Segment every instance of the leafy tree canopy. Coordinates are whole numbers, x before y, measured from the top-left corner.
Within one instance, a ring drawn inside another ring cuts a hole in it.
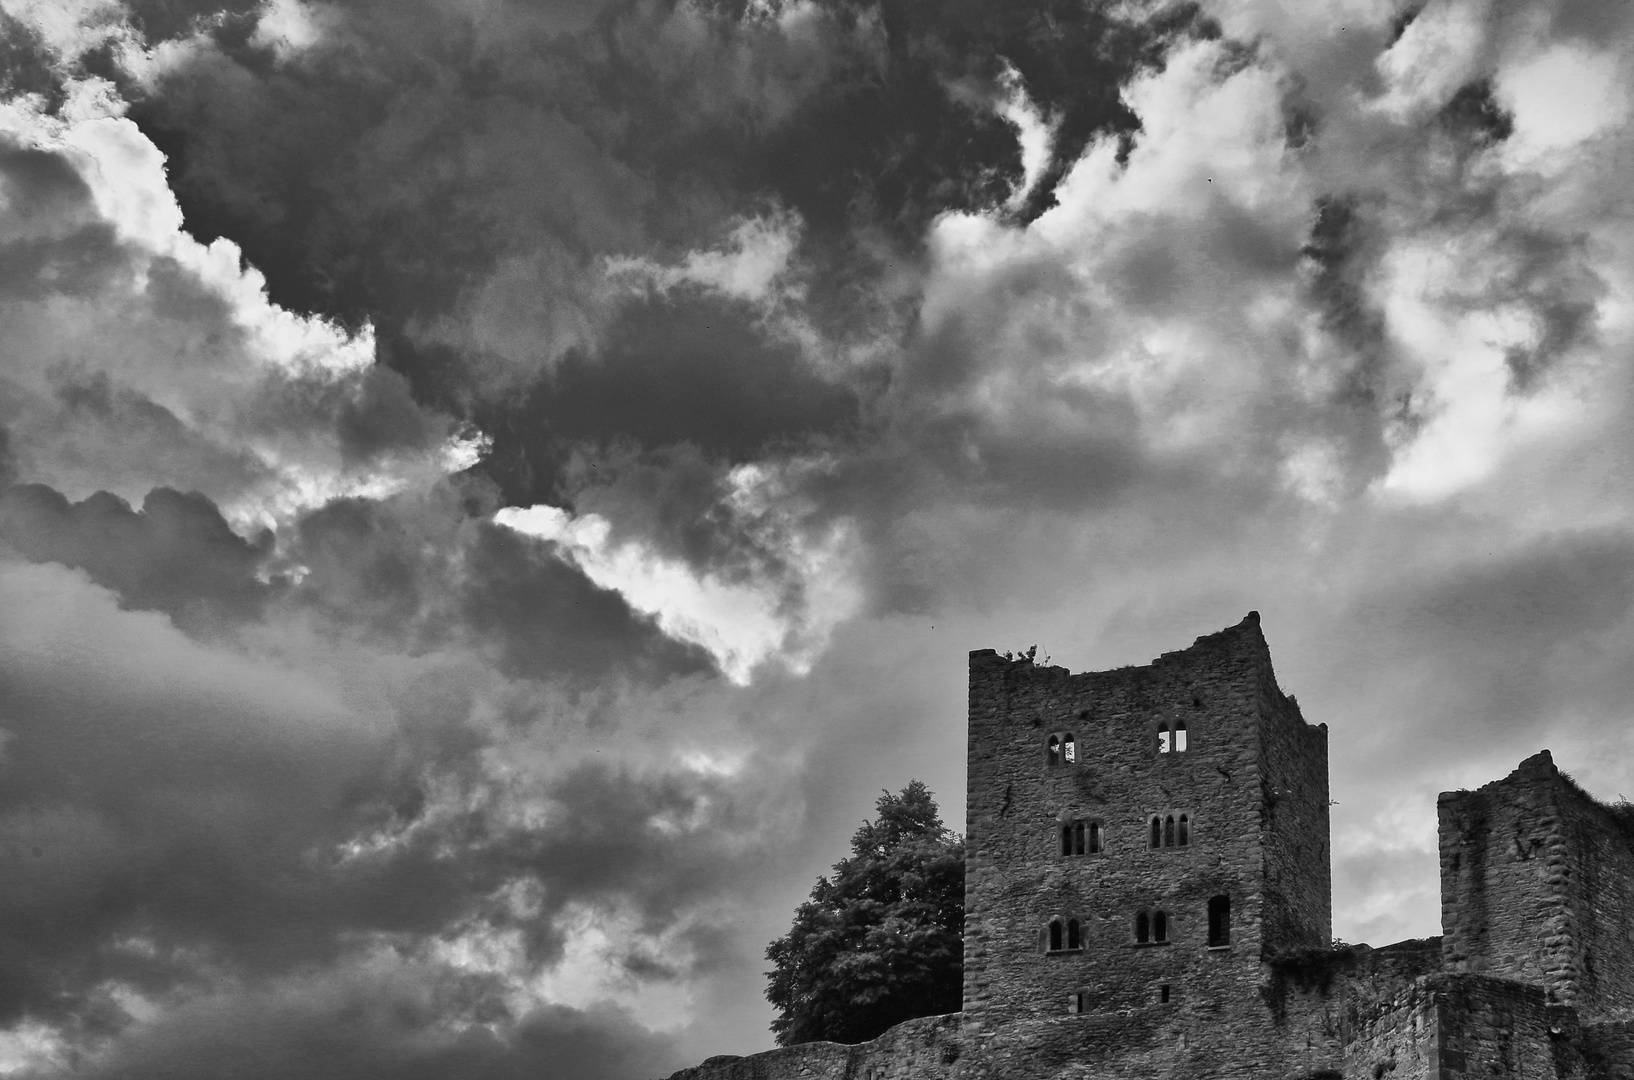
[[[819,878],[808,901],[799,906],[789,933],[770,944],[765,955],[774,964],[766,994],[781,1014],[770,1025],[780,1046],[824,1039],[844,1043],[867,1041],[903,1020],[958,1011],[961,1007],[964,862],[964,840],[944,826],[932,794],[921,781],[913,780],[897,795],[886,792],[877,800],[877,819],[864,822],[852,838],[852,855],[836,864],[831,875]]]

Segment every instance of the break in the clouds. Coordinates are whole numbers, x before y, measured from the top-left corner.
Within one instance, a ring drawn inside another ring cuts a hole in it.
[[[954,823],[962,812],[964,652],[1033,645],[1078,671],[1146,660],[1260,609],[1284,686],[1331,731],[1336,934],[1376,944],[1437,931],[1434,793],[1491,779],[1542,746],[1604,798],[1634,792],[1626,714],[1634,637],[1633,230],[1625,183],[1634,82],[1629,13],[1606,3],[1124,4],[796,0],[769,3],[0,0],[0,862],[0,1073],[22,1077],[427,1075],[640,1078],[769,1043],[761,954],[881,790],[924,778]]]

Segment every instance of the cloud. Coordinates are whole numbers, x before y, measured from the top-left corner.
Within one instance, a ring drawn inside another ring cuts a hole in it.
[[[857,604],[846,567],[847,530],[841,524],[814,538],[802,535],[790,521],[768,520],[780,493],[764,490],[776,480],[759,469],[742,468],[729,475],[727,505],[745,517],[759,517],[778,561],[749,567],[734,580],[712,571],[698,572],[681,560],[670,558],[637,540],[611,541],[611,523],[593,512],[577,517],[552,506],[500,510],[495,522],[557,545],[596,584],[618,591],[633,608],[651,616],[669,636],[704,647],[729,679],[746,684],[758,663],[776,656],[803,672],[835,624],[852,615]]]
[[[94,580],[119,594],[123,603],[134,608],[164,610],[183,625],[213,615],[254,618],[272,589],[260,576],[273,544],[273,532],[264,529],[252,543],[231,530],[213,503],[198,493],[184,494],[163,487],[149,493],[140,511],[105,491],[76,504],[43,485],[22,485],[0,493],[0,538],[32,560],[85,569]]]
[[[961,817],[964,651],[1033,645],[1079,671],[1140,662],[1260,609],[1283,683],[1331,733],[1339,935],[1381,942],[1435,930],[1433,793],[1497,776],[1543,744],[1600,794],[1634,791],[1617,727],[1630,669],[1630,204],[1626,192],[1627,12],[1601,3],[1288,6],[1270,2],[1152,11],[993,5],[399,4],[9,6],[0,214],[0,475],[0,638],[0,974],[0,1061],[58,1075],[174,1072],[638,1075],[766,1043],[762,951],[882,789],[924,778]]]
[[[276,868],[294,869],[304,845],[327,830],[344,788],[380,752],[378,718],[355,713],[318,679],[187,640],[154,614],[117,611],[111,596],[60,567],[3,563],[0,576],[8,617],[4,622],[6,693],[0,723],[10,735],[3,765],[8,777],[3,811],[8,858],[36,864],[28,876],[11,876],[4,902],[7,912],[4,1012],[60,1015],[110,972],[166,967],[123,952],[117,942],[135,937],[185,951],[208,942],[277,950],[284,947],[254,928]]]
[[[464,413],[537,383],[540,398],[590,405],[626,383],[617,362],[621,324],[674,320],[678,336],[728,316],[684,302],[631,308],[595,271],[603,265],[681,267],[696,279],[726,272],[707,252],[770,205],[804,226],[796,242],[812,310],[799,321],[846,348],[863,348],[874,325],[897,318],[898,283],[919,259],[921,225],[941,209],[1002,203],[1024,171],[1014,132],[991,108],[972,109],[949,90],[957,83],[996,88],[1007,70],[1062,132],[1048,170],[1035,159],[1032,198],[1048,200],[1056,178],[1095,131],[1132,123],[1112,91],[1131,65],[1154,59],[1164,39],[1191,28],[1186,14],[1155,19],[1052,14],[1063,41],[1035,42],[1029,8],[928,19],[910,6],[885,12],[814,2],[758,6],[588,4],[541,11],[359,3],[266,6],[251,25],[235,13],[133,64],[136,121],[167,150],[190,227],[201,236],[231,234],[269,278],[276,301],[376,325],[390,363],[408,376],[420,396]],[[807,373],[797,367],[776,380],[780,398],[801,395]],[[747,272],[747,254],[781,227],[740,249],[733,273]],[[1096,53],[1105,68],[1066,63],[1063,57]],[[564,362],[577,365],[574,380],[550,379]],[[508,425],[488,423],[507,454]],[[708,372],[707,357],[690,356],[689,370]],[[767,262],[728,291],[765,276]]]
[[[773,288],[786,271],[798,240],[798,221],[787,215],[749,218],[734,226],[724,250],[695,250],[688,253],[680,266],[664,267],[644,259],[610,259],[605,270],[610,277],[627,279],[634,283],[645,282],[664,292],[681,285],[691,285],[742,300],[761,301],[769,299]]]
[[[252,1078],[312,1077],[316,1078],[387,1074],[400,1077],[470,1077],[611,1078],[658,1073],[677,1060],[668,1040],[647,1031],[629,1014],[609,1004],[582,1010],[549,1005],[512,1017],[484,981],[439,965],[404,960],[388,954],[369,957],[325,972],[293,975],[252,986],[221,989],[183,1003],[137,1035],[116,1041],[91,1058],[75,1075],[104,1078],[142,1077],[160,1071],[175,1077],[216,1077],[225,1072]]]
[[[584,738],[587,705],[546,684],[508,681],[473,655],[447,650],[415,660],[303,631],[302,624],[269,620],[234,643],[189,640],[155,613],[118,610],[111,594],[60,566],[2,562],[1,720],[6,795],[0,802],[0,855],[14,866],[0,897],[6,917],[0,1011],[9,1022],[42,1017],[57,1035],[29,1041],[26,1024],[12,1036],[49,1057],[65,1038],[110,1075],[142,1073],[151,1054],[175,1053],[199,1061],[247,1050],[227,1022],[247,1008],[292,1009],[262,1067],[287,1076],[309,1041],[355,1038],[358,1054],[411,1068],[523,1069],[558,1038],[564,1054],[604,1024],[626,1024],[596,1002],[706,973],[720,963],[714,939],[736,909],[721,887],[773,851],[787,811],[776,809],[779,768],[744,769],[698,750],[678,761],[643,729],[672,713],[670,696],[636,689]],[[351,1034],[330,1032],[297,1004],[335,994],[371,1002]],[[570,954],[624,976],[582,982],[562,977]],[[633,1029],[622,1038],[641,1055],[663,1052],[666,1041]],[[407,1030],[374,1031],[370,1018],[400,1015],[390,1003],[403,994]],[[445,1046],[470,1024],[478,1061],[461,1065],[469,1045]],[[442,985],[470,1011],[443,1011]]]
[[[241,266],[238,248],[226,239],[202,246],[185,233],[156,148],[103,97],[96,82],[74,83],[76,95],[61,118],[23,97],[0,106],[1,178],[8,202],[3,240],[18,272],[2,283],[7,325],[0,416],[12,433],[17,476],[80,496],[102,488],[130,499],[157,485],[199,490],[224,507],[234,522],[273,521],[341,494],[393,491],[474,464],[482,444],[446,418],[416,406],[398,375],[374,365],[374,338],[268,304],[261,274]]]

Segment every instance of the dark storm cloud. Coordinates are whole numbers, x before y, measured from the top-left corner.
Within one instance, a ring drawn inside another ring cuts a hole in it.
[[[126,6],[131,24],[150,42],[172,41],[188,37],[202,29],[220,28],[220,32],[228,33],[245,26],[260,5],[251,0],[131,0]]]
[[[129,608],[162,610],[187,627],[215,615],[249,619],[258,614],[271,589],[258,575],[272,550],[273,534],[265,529],[251,541],[233,532],[210,500],[196,492],[186,494],[162,487],[149,493],[140,510],[104,491],[75,504],[44,485],[20,485],[0,492],[0,538],[33,562],[56,562],[88,572],[93,580],[119,594],[121,603]]]
[[[1617,529],[1549,535],[1505,557],[1477,561],[1442,581],[1407,609],[1415,622],[1423,618],[1430,633],[1451,635],[1468,644],[1472,653],[1491,655],[1492,647],[1500,643],[1523,649],[1569,647],[1575,635],[1599,635],[1626,618],[1634,601],[1634,536]]]
[[[22,94],[38,94],[60,105],[64,88],[63,83],[53,68],[50,52],[35,29],[7,11],[0,10],[0,94],[7,98]]]
[[[328,833],[340,794],[380,752],[363,733],[340,722],[345,709],[310,679],[271,670],[187,641],[153,614],[118,612],[109,597],[58,567],[3,564],[8,607],[7,656],[0,674],[0,725],[9,733],[4,757],[3,836],[15,873],[6,875],[3,1007],[8,1016],[74,1008],[104,976],[129,971],[143,982],[172,968],[171,950],[200,946],[278,956],[306,935],[283,906],[302,897],[295,872],[307,845]]]
[[[135,501],[157,486],[201,491],[231,517],[270,520],[350,487],[392,488],[413,476],[439,472],[461,430],[447,414],[418,406],[401,374],[370,364],[370,339],[266,305],[258,273],[243,267],[230,243],[206,249],[175,229],[178,219],[158,154],[129,122],[105,116],[71,124],[19,105],[0,136],[0,190],[10,210],[0,225],[0,301],[7,331],[0,338],[0,419],[14,434],[13,465],[19,479],[40,482],[78,498],[103,489]]]
[[[53,453],[44,453],[43,440],[32,440],[28,474],[32,477],[43,473],[57,480],[54,458],[66,458],[71,466],[63,480],[82,480],[79,474],[95,472],[123,488],[136,485],[156,473],[207,486],[226,494],[265,479],[268,471],[244,446],[226,446],[189,426],[172,410],[138,389],[121,383],[104,371],[59,367],[49,372],[46,380],[55,414],[52,418]]]
[[[205,1022],[217,1007],[236,1011],[246,998],[317,993],[337,979],[349,998],[438,991],[451,977],[437,968],[370,973],[375,946],[414,955],[438,935],[518,933],[515,976],[560,962],[576,911],[634,919],[612,958],[637,979],[672,979],[717,965],[720,935],[698,911],[719,902],[723,885],[763,859],[778,821],[774,772],[707,773],[643,751],[615,721],[598,720],[585,746],[582,710],[546,688],[507,690],[480,664],[428,657],[384,700],[367,689],[403,663],[335,642],[336,662],[350,682],[382,664],[356,688],[183,638],[150,614],[117,611],[108,596],[58,567],[2,563],[0,587],[8,614],[0,663],[0,857],[12,865],[0,890],[0,1013],[122,1029],[130,1020],[106,1000],[110,985],[160,1001],[188,1002],[111,1051],[112,1063],[196,1039],[205,1058],[230,1032]],[[533,1056],[555,1031],[568,1049],[592,1035],[570,1009],[513,1020],[503,1015],[507,986],[484,994],[508,1026],[478,1057],[492,1069]],[[358,1053],[390,1059],[394,1042],[410,1069],[423,1051],[453,1069],[463,1059],[434,1048],[447,1029],[403,1031]],[[525,695],[497,726],[477,718],[499,691]],[[288,1054],[267,1075],[294,1075],[305,1038],[282,1032]],[[538,756],[556,731],[569,759]],[[663,1041],[635,1032],[633,1045],[659,1047]]]
[[[537,386],[512,423],[521,428],[514,449],[501,440],[497,454],[513,449],[531,464],[565,463],[568,450],[581,441],[592,445],[622,439],[647,447],[694,445],[710,456],[730,461],[749,460],[768,443],[846,430],[859,420],[857,396],[847,387],[830,384],[809,368],[795,343],[770,341],[745,303],[698,298],[676,302],[652,298],[627,305],[594,356],[575,352]]]
[[[555,557],[553,547],[495,525],[478,524],[466,560],[474,581],[460,598],[460,620],[485,642],[497,645],[496,661],[502,671],[519,675],[569,674],[600,675],[620,669],[655,675],[698,673],[711,668],[705,652],[667,638],[650,619],[637,617],[617,592],[592,585],[581,572]]]
[[[411,1080],[612,1080],[663,1074],[679,1064],[671,1040],[642,1028],[630,1012],[608,1005],[584,1009],[547,1005],[513,1018],[495,987],[450,969],[380,960],[351,967],[287,978],[236,990],[225,988],[184,1005],[136,1036],[117,1043],[76,1076],[105,1080],[130,1080],[162,1074],[180,1080],[210,1080],[226,1075],[253,1080],[328,1080],[378,1075]]]
[[[648,447],[690,440],[739,461],[779,441],[845,431],[855,417],[854,389],[810,368],[796,349],[766,339],[708,294],[672,295],[662,302],[621,303],[594,284],[604,255],[674,258],[710,245],[749,203],[771,201],[805,222],[800,259],[810,324],[837,342],[856,344],[902,321],[902,293],[885,284],[921,259],[921,229],[939,212],[999,205],[1021,175],[1014,129],[994,112],[1010,69],[1056,127],[1053,153],[1028,215],[1050,204],[1054,184],[1094,134],[1135,129],[1116,88],[1130,72],[1155,63],[1176,35],[1211,32],[1188,5],[1166,9],[1152,21],[1122,21],[1070,3],[936,5],[898,1],[883,5],[787,4],[754,11],[730,5],[605,4],[590,17],[555,22],[505,7],[479,19],[441,6],[350,4],[328,7],[315,44],[286,56],[228,22],[161,77],[132,113],[166,151],[190,228],[199,235],[231,234],[268,275],[274,300],[378,324],[387,361],[408,375],[420,396],[452,405],[475,394],[491,399],[472,414],[496,440],[489,468],[514,501],[548,496],[571,441],[634,437]],[[542,375],[522,405],[491,391]]]
[[[1388,591],[1368,605],[1370,619],[1389,619],[1395,661],[1403,673],[1419,666],[1409,656],[1434,648],[1435,671],[1425,673],[1428,712],[1456,720],[1439,737],[1460,740],[1472,728],[1484,737],[1523,747],[1530,741],[1541,742],[1552,727],[1558,740],[1575,739],[1579,724],[1591,727],[1619,715],[1633,686],[1626,635],[1634,616],[1634,536],[1617,527],[1545,535],[1511,550],[1478,555],[1423,582],[1409,595]]]
[[[480,482],[421,498],[336,500],[302,518],[281,554],[287,566],[299,568],[300,583],[287,594],[290,605],[324,612],[344,634],[365,630],[368,638],[418,652],[458,643],[480,651],[509,675],[525,678],[561,678],[583,686],[619,673],[653,681],[710,670],[707,656],[664,635],[649,619],[635,613],[618,593],[593,584],[553,546],[483,521],[472,512],[491,508],[492,496]]]
[[[118,252],[114,229],[90,213],[91,193],[82,178],[62,154],[17,144],[0,136],[0,186],[16,216],[0,233],[0,289],[7,294],[36,299],[59,291],[81,296],[105,287],[124,261]]]

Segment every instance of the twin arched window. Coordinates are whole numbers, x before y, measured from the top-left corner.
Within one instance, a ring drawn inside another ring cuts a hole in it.
[[[1168,941],[1168,916],[1164,910],[1142,910],[1137,913],[1135,920],[1135,941],[1139,944],[1147,944],[1164,943]]]
[[[1188,737],[1186,722],[1181,719],[1161,720],[1157,730],[1157,749],[1159,754],[1175,753],[1187,751]]]
[[[1076,917],[1056,917],[1051,919],[1047,931],[1047,951],[1053,952],[1079,950],[1083,947],[1082,925]]]
[[[1079,751],[1078,744],[1074,734],[1070,732],[1051,733],[1046,742],[1046,764],[1053,767],[1077,762]]]
[[[1054,916],[1050,921],[1045,932],[1045,947],[1048,952],[1078,951],[1084,947],[1084,928],[1076,916]],[[1170,941],[1169,915],[1164,909],[1147,908],[1137,911],[1134,920],[1134,942],[1141,945],[1166,944]],[[1230,897],[1222,894],[1212,897],[1208,903],[1208,945],[1212,947],[1227,946],[1230,942]]]
[[[1102,853],[1103,848],[1102,827],[1098,820],[1064,822],[1060,828],[1060,845],[1061,855],[1065,857]]]

